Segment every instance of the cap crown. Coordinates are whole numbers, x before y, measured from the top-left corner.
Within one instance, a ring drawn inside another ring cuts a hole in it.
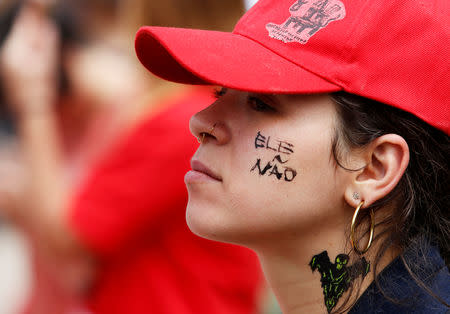
[[[260,0],[238,23],[233,32],[253,40],[300,67],[341,87],[346,91],[383,102],[410,112],[450,134],[450,79],[450,1],[446,0],[288,0]]]

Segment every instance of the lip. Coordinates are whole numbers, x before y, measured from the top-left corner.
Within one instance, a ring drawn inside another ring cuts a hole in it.
[[[198,160],[194,159],[192,160],[191,161],[191,166],[192,170],[187,173],[185,177],[185,181],[195,181],[212,180],[221,182],[222,178],[201,162]]]

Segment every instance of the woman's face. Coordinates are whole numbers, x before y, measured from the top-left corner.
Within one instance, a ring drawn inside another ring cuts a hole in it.
[[[222,89],[216,102],[192,117],[190,124],[191,132],[203,141],[192,159],[192,171],[188,172],[185,179],[189,194],[189,201],[187,209],[187,222],[193,232],[206,238],[252,246],[255,242],[270,239],[278,239],[282,236],[297,236],[309,230],[318,230],[337,219],[335,208],[343,205],[343,184],[345,177],[336,165],[330,150],[334,133],[336,116],[335,107],[328,95],[274,95],[258,94]],[[210,133],[203,137],[202,132]]]

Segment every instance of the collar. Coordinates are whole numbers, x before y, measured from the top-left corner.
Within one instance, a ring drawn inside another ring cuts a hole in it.
[[[440,313],[448,313],[449,309],[426,291],[420,286],[407,269],[401,257],[397,257],[394,261],[383,270],[377,277],[379,285],[373,282],[362,295],[348,313],[350,314],[369,313],[419,313],[424,314],[431,313],[435,314]],[[450,273],[437,247],[419,240],[417,241],[404,252],[402,256],[414,275],[426,285],[433,293],[437,295],[448,304],[450,304]]]

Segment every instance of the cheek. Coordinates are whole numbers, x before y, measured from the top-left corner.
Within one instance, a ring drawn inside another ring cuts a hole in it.
[[[314,223],[321,222],[330,218],[328,213],[333,205],[330,196],[337,195],[333,177],[334,169],[330,161],[328,145],[320,145],[320,141],[309,144],[297,144],[292,147],[293,152],[288,154],[264,147],[255,147],[255,137],[235,147],[229,158],[224,159],[224,166],[227,174],[222,185],[215,187],[205,185],[201,191],[189,191],[196,194],[195,198],[190,197],[187,214],[187,221],[192,231],[201,236],[215,240],[243,244],[261,239],[268,234],[275,236],[277,233],[298,232],[304,229],[312,228]],[[275,156],[280,156],[281,161],[277,160]],[[269,147],[277,149],[275,144]]]
[[[253,146],[241,160],[235,160],[233,164],[243,164],[237,176],[239,180],[233,180],[227,187],[227,193],[230,197],[230,205],[238,209],[240,227],[247,229],[251,226],[264,232],[273,232],[285,230],[298,230],[298,228],[307,228],[318,221],[333,220],[330,213],[339,200],[339,188],[336,184],[335,171],[330,154],[328,136],[323,136],[309,142],[305,141],[291,146],[283,144],[281,151],[261,148]],[[228,215],[233,215],[235,211],[229,210]],[[277,148],[274,144],[271,148]],[[292,152],[285,149],[290,148]]]
[[[259,158],[261,171],[273,158],[272,153],[261,150],[255,150],[253,138],[236,145],[227,157],[223,159],[222,166],[224,170],[223,185],[206,185],[189,187],[189,201],[187,211],[187,221],[190,228],[196,234],[210,239],[241,244],[252,234],[257,234],[265,231],[272,222],[274,216],[269,212],[285,203],[288,195],[283,191],[289,183],[278,179],[276,174],[270,174],[272,169],[267,170],[264,175],[260,174],[258,168],[252,169]]]

